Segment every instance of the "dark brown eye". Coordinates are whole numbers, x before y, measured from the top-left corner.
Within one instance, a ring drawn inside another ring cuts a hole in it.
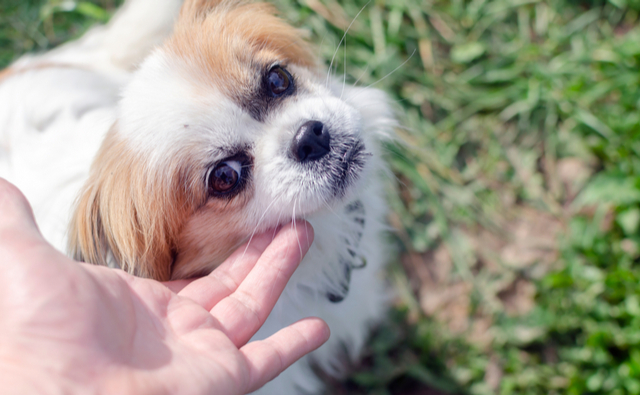
[[[277,66],[269,71],[267,78],[268,88],[270,93],[274,96],[279,96],[287,92],[287,91],[291,85],[291,78],[288,72],[281,68]]]
[[[224,193],[232,191],[240,182],[242,171],[242,167],[241,162],[230,160],[218,164],[211,172],[209,178],[209,185],[212,190],[218,193]]]

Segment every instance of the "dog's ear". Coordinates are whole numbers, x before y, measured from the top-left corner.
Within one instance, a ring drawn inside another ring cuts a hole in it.
[[[124,142],[118,138],[115,125],[109,132],[92,166],[89,178],[79,197],[69,230],[69,251],[76,260],[102,265],[115,264],[131,274],[165,281],[170,279],[175,243],[180,226],[192,205],[187,202],[184,188],[169,184],[173,178],[150,172],[144,161],[132,154]]]

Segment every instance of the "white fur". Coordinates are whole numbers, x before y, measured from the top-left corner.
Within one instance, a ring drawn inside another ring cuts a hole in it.
[[[385,209],[381,179],[386,173],[380,157],[379,141],[393,132],[394,120],[384,95],[377,90],[347,87],[337,83],[327,88],[305,70],[292,68],[308,89],[308,93],[260,123],[213,87],[203,89],[196,76],[190,79],[189,65],[159,50],[151,51],[168,33],[179,8],[180,1],[129,0],[108,26],[94,29],[81,39],[41,56],[22,58],[15,67],[22,70],[0,83],[0,175],[17,185],[30,200],[43,235],[59,249],[66,248],[66,229],[73,202],[86,179],[92,159],[110,126],[117,118],[120,136],[126,139],[128,146],[145,158],[148,167],[159,173],[169,158],[187,146],[203,147],[195,154],[204,176],[212,159],[211,147],[230,146],[246,143],[255,145],[254,182],[255,196],[245,209],[247,236],[296,217],[309,219],[315,230],[315,241],[264,325],[253,339],[266,338],[283,327],[307,316],[319,316],[329,324],[333,336],[323,347],[294,365],[256,393],[263,394],[315,393],[322,387],[309,368],[310,360],[332,374],[340,374],[342,367],[337,357],[344,346],[352,358],[357,357],[368,333],[369,325],[381,319],[386,303],[383,266],[388,256],[383,238]],[[287,157],[288,144],[302,122],[311,119],[321,121],[332,130],[362,138],[372,154],[356,185],[350,188],[344,198],[336,199],[330,195],[324,179],[309,180]],[[353,246],[359,260],[366,260],[366,267],[352,270],[349,295],[339,303],[331,303],[326,296],[344,274],[340,256],[345,254],[344,239],[352,240],[360,230],[345,214],[345,205],[357,200],[362,202],[365,214],[365,226],[358,246]],[[150,54],[136,73],[131,72],[140,60]],[[41,64],[58,64],[65,67],[33,68]]]

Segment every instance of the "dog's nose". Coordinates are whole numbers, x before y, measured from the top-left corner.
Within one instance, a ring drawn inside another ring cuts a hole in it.
[[[317,160],[321,158],[330,152],[330,135],[328,129],[324,126],[322,122],[316,121],[306,121],[299,129],[294,137],[291,147],[292,153],[295,159],[299,162],[305,162]]]

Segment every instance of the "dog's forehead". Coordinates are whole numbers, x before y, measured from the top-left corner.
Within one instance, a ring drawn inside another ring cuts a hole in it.
[[[202,15],[189,16],[181,18],[176,25],[172,36],[164,46],[167,51],[195,67],[198,72],[206,76],[203,80],[221,90],[229,97],[242,96],[242,93],[254,88],[258,72],[275,63],[294,64],[309,68],[315,67],[317,61],[299,31],[274,15],[273,7],[267,4],[246,4],[219,6]]]

